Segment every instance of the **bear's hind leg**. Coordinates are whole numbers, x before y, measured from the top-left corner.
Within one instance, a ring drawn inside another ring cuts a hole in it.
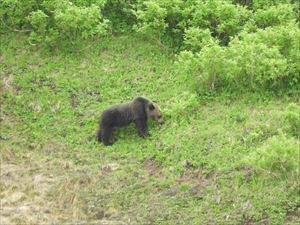
[[[111,128],[105,128],[107,129],[103,129],[102,134],[102,141],[104,145],[112,145],[113,143],[113,137],[112,139],[113,129]]]

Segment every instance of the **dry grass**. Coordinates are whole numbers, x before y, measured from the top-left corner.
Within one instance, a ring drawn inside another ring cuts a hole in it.
[[[87,220],[89,216],[85,214],[84,207],[84,202],[81,193],[95,184],[95,176],[87,169],[76,166],[64,159],[57,159],[49,162],[48,154],[40,154],[30,149],[23,149],[26,155],[18,156],[14,153],[16,150],[13,146],[9,147],[4,144],[1,153],[1,172],[0,181],[1,212],[0,216],[2,224],[40,224],[42,223],[49,224],[61,222],[69,223]],[[62,148],[58,144],[57,149]]]

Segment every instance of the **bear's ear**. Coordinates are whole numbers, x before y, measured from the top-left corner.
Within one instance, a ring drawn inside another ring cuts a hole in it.
[[[151,111],[155,109],[155,105],[154,107],[153,103],[149,103],[148,108],[149,106],[149,110],[151,110]]]

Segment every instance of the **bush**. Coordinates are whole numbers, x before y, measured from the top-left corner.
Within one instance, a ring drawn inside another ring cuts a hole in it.
[[[183,38],[187,30],[191,31],[194,27],[196,29],[198,28],[202,30],[209,30],[213,37],[219,39],[222,44],[226,45],[232,36],[236,35],[242,29],[244,24],[252,13],[244,7],[232,4],[230,1],[223,0],[203,1],[199,1],[191,0],[187,1],[177,0],[166,0],[162,1],[158,0],[149,0],[147,1],[141,1],[137,6],[137,17],[139,22],[138,26],[138,30],[144,33],[151,34],[155,33],[160,39],[165,35],[171,36],[177,44],[182,44]]]
[[[193,2],[187,10],[185,10],[186,16],[191,15],[191,18],[187,21],[188,25],[194,27],[198,27],[202,29],[209,29],[213,37],[218,38],[221,44],[226,45],[229,43],[231,37],[235,36],[238,32],[242,30],[244,25],[252,13],[244,7],[237,5],[232,4],[230,1],[214,0],[212,1],[199,1]]]
[[[294,103],[291,103],[288,107],[286,112],[284,114],[284,127],[287,133],[291,134],[292,136],[299,137],[300,133],[300,106]]]
[[[214,90],[224,85],[226,77],[224,75],[227,69],[224,65],[224,61],[226,60],[226,48],[222,47],[215,42],[211,42],[210,44],[205,46],[199,53],[193,53],[189,51],[185,51],[181,53],[178,61],[179,65],[179,69],[185,73],[189,73],[189,79],[197,83],[195,86],[197,91],[200,92],[208,90]]]
[[[275,136],[271,138],[261,147],[251,154],[245,159],[245,163],[255,168],[259,173],[262,172],[272,173],[276,175],[291,177],[295,177],[299,175],[299,141],[292,138],[288,138],[282,135],[278,136]]]
[[[152,33],[156,35],[160,36],[164,34],[168,25],[165,21],[167,16],[168,10],[162,5],[161,5],[159,1],[151,0],[153,1],[149,1],[141,2],[138,6],[138,8],[136,12],[137,18],[142,22],[140,22],[137,30],[144,33]]]
[[[138,22],[136,26],[137,31],[157,39],[162,43],[166,43],[171,46],[180,49],[183,41],[184,31],[187,27],[188,24],[189,14],[185,12],[196,1],[190,0],[186,1],[182,0],[150,0],[146,1],[138,1],[136,13],[137,18]]]
[[[2,27],[5,23],[6,27],[3,28],[7,29],[8,26],[12,29],[23,29],[23,28],[28,26],[27,16],[32,12],[38,10],[40,6],[40,1],[36,0],[3,0],[1,1],[0,2],[0,15],[2,22],[1,20]]]
[[[283,77],[287,76],[287,59],[282,55],[277,47],[273,46],[269,46],[264,43],[256,43],[245,41],[240,41],[236,39],[237,41],[232,42],[227,50],[228,59],[222,62],[225,62],[224,67],[230,66],[230,68],[227,72],[227,77],[230,79],[232,86],[241,89],[259,90],[260,89],[269,89],[273,88],[278,83],[282,82]]]
[[[105,35],[109,30],[115,33],[135,30],[159,41],[160,44],[166,44],[176,51],[181,51],[178,61],[180,67],[178,71],[198,92],[224,89],[244,91],[263,91],[294,90],[299,85],[300,63],[300,55],[299,2],[294,0],[233,0],[109,0],[3,0],[0,4],[0,14],[4,30],[8,27],[13,30],[20,29],[32,30],[29,37],[30,43],[44,43],[48,45],[55,45],[61,42],[74,44],[77,40],[86,39],[100,35]]]
[[[214,42],[218,43],[218,41],[211,36],[211,33],[209,29],[204,29],[206,30],[196,27],[191,27],[185,30],[184,40],[184,44],[185,44],[187,49],[189,49],[194,52],[200,51],[202,48],[213,43]]]
[[[186,74],[185,78],[189,77],[191,85],[196,88],[198,92],[223,88],[242,91],[253,90],[272,90],[289,89],[297,86],[299,82],[300,64],[299,48],[300,32],[296,19],[295,6],[288,1],[253,1],[252,3],[239,1],[233,2],[225,0],[197,1],[164,0],[166,1],[151,0],[138,3],[137,17],[139,21],[139,31],[148,34],[155,34],[160,41],[166,36],[170,36],[183,46],[186,50],[181,52],[178,59],[179,73]],[[255,10],[250,10],[242,5],[250,7]]]
[[[29,37],[31,41],[39,42],[44,41],[48,44],[55,44],[59,40],[67,40],[69,43],[77,39],[86,39],[93,36],[100,34],[105,34],[107,30],[108,26],[108,21],[104,19],[101,14],[101,7],[103,7],[103,4],[98,3],[98,5],[94,4],[87,6],[76,6],[71,2],[65,0],[61,1],[45,1],[42,6],[44,7],[44,11],[38,10],[31,13],[28,19],[34,30]]]
[[[252,1],[231,1],[227,0],[199,1],[191,0],[187,1],[175,0],[150,0],[146,1],[140,1],[137,7],[137,16],[139,23],[138,30],[149,35],[155,34],[158,39],[165,40],[167,36],[173,38],[175,42],[180,44],[179,49],[183,49],[178,59],[179,72],[190,79],[189,83],[199,91],[225,89],[244,91],[253,90],[270,90],[274,91],[294,89],[299,84],[300,62],[299,48],[300,38],[299,24],[296,23],[297,17],[296,9],[297,5],[287,1],[260,0]]]
[[[114,33],[121,32],[125,32],[129,30],[132,30],[133,25],[137,24],[137,19],[135,13],[136,8],[137,4],[137,0],[106,0],[106,1],[105,5],[103,9],[103,13],[104,17],[110,21],[112,26],[112,30]]]
[[[265,28],[269,26],[273,26],[280,25],[284,24],[294,19],[295,15],[293,9],[293,5],[289,4],[280,4],[277,6],[270,6],[269,8],[263,9],[258,9],[255,13],[253,17],[254,20],[256,24],[259,28]]]
[[[180,95],[170,99],[169,102],[169,103],[166,107],[165,111],[164,111],[166,115],[172,115],[182,120],[183,116],[183,114],[187,114],[191,113],[198,104],[197,99],[195,94],[188,92],[184,92],[180,94]]]
[[[252,1],[253,9],[257,10],[255,9],[265,9],[270,7],[275,6],[282,3],[284,4],[285,3],[289,3],[292,1],[290,0],[254,0]]]
[[[254,33],[249,33],[245,32],[241,34],[239,38],[236,38],[233,45],[237,43],[249,43],[255,45],[263,44],[270,48],[276,49],[281,54],[280,58],[284,57],[286,61],[286,66],[285,76],[281,76],[286,78],[281,79],[281,85],[286,88],[297,87],[297,84],[299,84],[299,78],[298,74],[300,73],[300,53],[298,50],[300,46],[300,30],[298,24],[294,22],[289,23],[280,26],[270,27],[266,29],[259,29]],[[274,80],[273,85],[279,84],[278,80]],[[278,75],[280,75],[278,71]]]
[[[60,41],[66,40],[68,42],[72,42],[77,39],[86,39],[92,36],[106,34],[108,27],[108,20],[104,19],[101,12],[105,4],[105,0],[76,1],[56,0],[51,1],[49,0],[42,1],[32,0],[21,1],[15,0],[5,0],[0,3],[0,13],[2,20],[5,24],[13,29],[17,28],[21,29],[25,28],[32,29],[30,33],[29,40],[35,43],[45,43],[48,45],[52,45]]]
[[[188,35],[185,42],[194,49],[199,50],[193,53],[191,50],[182,52],[179,56],[178,61],[180,65],[179,72],[187,74],[195,84],[199,90],[212,90],[225,88],[227,89],[244,91],[251,90],[271,90],[275,91],[284,89],[287,90],[297,86],[299,84],[300,62],[299,42],[300,40],[300,30],[296,23],[290,23],[283,26],[271,27],[263,30],[259,28],[256,33],[241,32],[239,36],[235,38],[230,42],[228,47],[221,47],[216,40],[209,36],[209,31],[192,30],[194,39]]]

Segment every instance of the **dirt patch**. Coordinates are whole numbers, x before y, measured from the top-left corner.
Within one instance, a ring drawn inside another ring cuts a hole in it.
[[[34,70],[40,67],[40,65],[38,64],[29,64],[29,66],[28,67],[32,70]]]
[[[77,95],[76,94],[72,94],[71,97],[71,105],[74,109],[75,108],[79,105],[79,100]]]
[[[58,221],[71,222],[76,220],[83,216],[79,215],[82,207],[79,197],[80,190],[84,185],[88,185],[90,176],[85,173],[78,173],[77,171],[71,170],[71,175],[68,176],[65,170],[59,165],[43,163],[39,166],[32,164],[24,164],[20,165],[3,163],[1,166],[1,192],[1,211],[0,215],[2,222],[13,224],[47,224],[58,223]],[[69,221],[71,217],[73,221]]]
[[[254,173],[255,173],[255,169],[250,167],[243,167],[239,170],[242,172],[243,172],[246,180],[250,180]]]
[[[105,174],[118,169],[120,164],[112,163],[100,165],[101,171],[97,170],[92,170],[88,167],[76,165],[71,161],[66,160],[60,152],[65,150],[65,145],[54,142],[50,142],[40,146],[33,146],[31,150],[28,145],[24,146],[26,154],[22,157],[17,154],[13,154],[12,147],[7,146],[4,157],[1,153],[0,176],[0,224],[18,225],[21,224],[62,224],[66,223],[71,224],[125,224],[123,218],[119,218],[119,213],[113,217],[111,216],[113,212],[107,207],[97,208],[97,217],[89,210],[92,201],[95,197],[91,191],[98,189],[99,182]]]
[[[298,225],[300,222],[300,207],[299,207],[293,211],[289,212],[287,215],[287,217],[284,224],[286,224],[293,225],[297,223]]]
[[[193,196],[194,198],[199,200],[203,199],[206,194],[205,193],[206,188],[213,183],[216,178],[216,174],[204,175],[201,169],[191,169],[189,170],[185,170],[179,177],[175,179],[179,184],[184,183],[188,183],[190,186],[189,191]]]
[[[159,166],[157,164],[154,160],[150,158],[146,158],[144,162],[144,167],[146,171],[147,171],[150,176],[153,176],[158,177],[162,176],[162,168]]]
[[[14,79],[12,75],[8,75],[4,77],[2,77],[2,83],[0,89],[0,94],[2,94],[8,91],[9,92],[14,93],[12,94],[17,95],[19,93],[20,89],[20,88],[14,85]]]
[[[120,165],[116,163],[112,163],[108,164],[101,166],[101,171],[106,174],[107,173],[114,171],[119,169]]]
[[[44,145],[43,145],[42,149],[45,154],[47,155],[51,155],[59,153],[66,150],[66,146],[61,143],[50,141],[48,142]]]
[[[8,147],[4,146],[6,147],[1,147],[0,161],[2,162],[3,161],[9,162],[10,161],[14,161],[16,158],[15,153],[14,153],[12,148]]]
[[[189,170],[186,170],[175,180],[180,183],[183,182],[188,182],[196,186],[205,187],[207,186],[214,181],[215,178],[216,180],[216,174],[212,174],[208,175],[203,174],[202,170],[200,169],[193,169]]]
[[[55,222],[55,216],[49,216],[42,212],[49,211],[50,207],[45,200],[45,195],[49,191],[51,186],[55,181],[53,177],[49,176],[49,174],[38,173],[41,168],[33,168],[25,164],[19,165],[11,163],[2,162],[1,166],[0,183],[2,187],[0,192],[1,200],[1,209],[0,216],[2,224],[8,223],[11,224],[30,224],[34,223],[38,224]],[[33,169],[39,174],[32,174]]]

